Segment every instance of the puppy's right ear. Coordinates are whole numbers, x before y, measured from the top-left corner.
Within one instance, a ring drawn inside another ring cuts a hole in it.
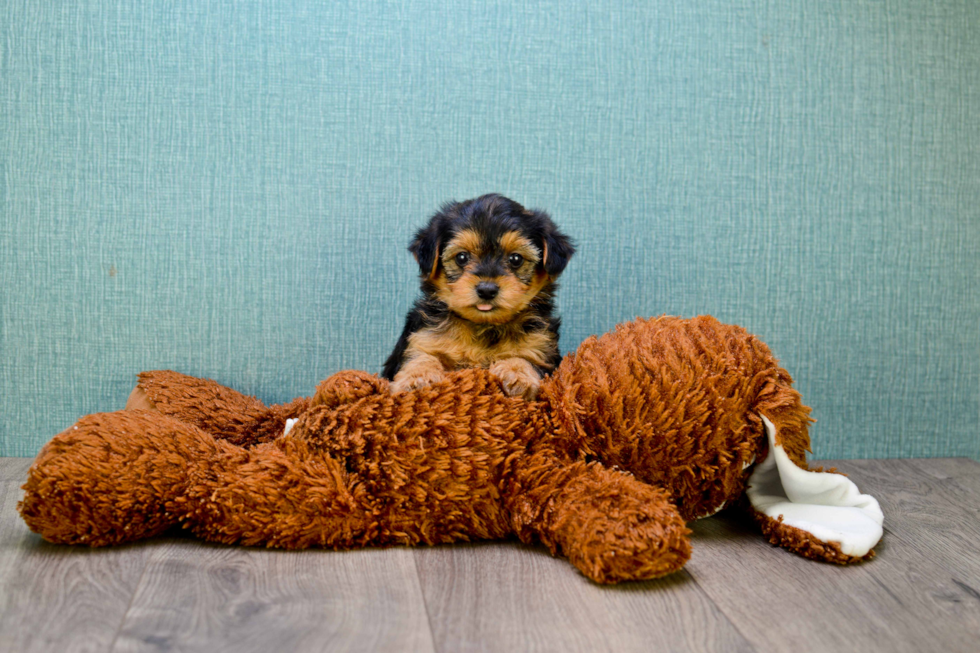
[[[434,278],[438,269],[440,244],[439,232],[434,219],[429,225],[419,230],[410,244],[408,249],[412,253],[420,267],[420,274],[429,279]]]

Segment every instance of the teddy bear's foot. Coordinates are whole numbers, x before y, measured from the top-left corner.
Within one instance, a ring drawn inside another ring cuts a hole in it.
[[[346,370],[334,374],[323,381],[318,385],[313,398],[310,403],[311,408],[321,406],[328,408],[334,408],[357,400],[366,397],[387,393],[389,386],[388,381],[362,371]]]
[[[753,514],[769,541],[809,558],[844,564],[872,557],[875,546],[883,534],[883,516],[877,501],[869,495],[861,494],[855,484],[840,474],[807,471],[792,462],[781,445],[776,442],[776,425],[762,415],[769,443],[769,456],[752,472],[746,492]]]
[[[127,400],[124,410],[137,410],[156,411],[156,406],[149,398],[143,389],[137,384],[131,392]]]
[[[28,526],[50,542],[102,546],[129,542],[161,533],[179,520],[174,502],[187,484],[189,461],[204,458],[216,447],[210,436],[196,428],[157,413],[140,410],[125,410],[120,412],[89,415],[58,435],[42,449],[29,471],[24,496],[18,508]]]
[[[587,577],[598,583],[614,583],[622,581],[652,579],[680,570],[690,557],[691,548],[685,523],[665,490],[639,481],[629,474],[608,469],[596,464],[583,466],[585,471],[565,485],[554,499],[552,518],[548,529],[553,540],[547,535],[542,536],[543,540],[562,553]]]

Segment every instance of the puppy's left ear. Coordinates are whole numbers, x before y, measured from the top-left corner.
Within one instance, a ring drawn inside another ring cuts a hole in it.
[[[440,242],[438,229],[434,219],[428,226],[421,229],[416,233],[408,248],[415,258],[420,268],[420,274],[429,279],[434,277],[438,267]]]
[[[541,241],[542,259],[541,263],[546,273],[553,278],[557,278],[561,274],[576,251],[573,241],[559,230],[546,213],[542,211],[533,211],[531,212],[541,229]]]

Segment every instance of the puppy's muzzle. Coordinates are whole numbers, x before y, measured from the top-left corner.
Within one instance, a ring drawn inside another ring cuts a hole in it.
[[[475,289],[479,298],[485,300],[491,300],[496,297],[499,291],[499,286],[495,283],[486,281],[482,281],[476,285]]]

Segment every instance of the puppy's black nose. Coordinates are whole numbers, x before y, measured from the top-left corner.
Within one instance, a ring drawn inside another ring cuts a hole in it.
[[[499,293],[499,287],[496,283],[485,281],[481,281],[476,287],[477,294],[481,299],[490,300],[494,298]]]

